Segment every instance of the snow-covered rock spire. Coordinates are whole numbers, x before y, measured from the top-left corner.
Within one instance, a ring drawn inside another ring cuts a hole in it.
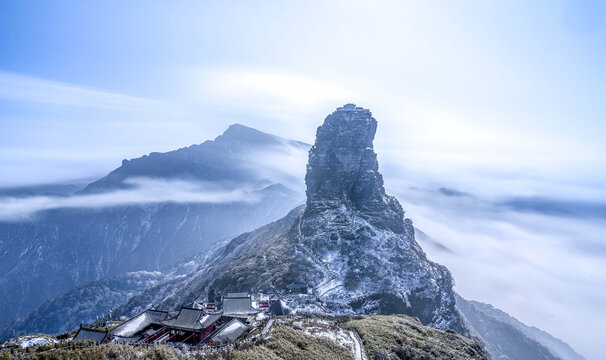
[[[385,193],[383,179],[378,169],[377,156],[373,148],[373,140],[378,126],[370,111],[349,103],[326,117],[324,123],[318,128],[315,145],[310,150],[306,177],[307,193],[307,206],[299,222],[297,248],[313,260],[321,274],[315,281],[315,291],[326,306],[336,312],[375,313],[404,313],[419,317],[423,323],[442,328],[453,328],[460,332],[465,331],[455,305],[452,277],[446,268],[430,261],[416,242],[412,222],[404,217],[404,212],[398,201]]]

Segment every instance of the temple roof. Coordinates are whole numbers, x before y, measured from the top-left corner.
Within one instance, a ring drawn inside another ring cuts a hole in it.
[[[220,314],[211,314],[205,315],[202,309],[182,307],[176,318],[164,321],[161,323],[169,327],[192,331],[199,331],[204,329],[216,322],[221,316]]]
[[[106,337],[108,332],[107,331],[103,331],[83,328],[80,328],[78,332],[74,337],[74,341],[91,340],[95,341],[97,343],[102,343],[103,341]]]

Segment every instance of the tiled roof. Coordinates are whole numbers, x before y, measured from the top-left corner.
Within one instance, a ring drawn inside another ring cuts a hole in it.
[[[243,298],[224,298],[223,303],[223,310],[224,314],[248,314],[256,311],[251,307],[251,300],[248,296]]]
[[[234,298],[249,297],[249,294],[246,292],[232,292],[230,293],[226,293],[228,294],[224,297],[227,298]]]
[[[287,315],[289,312],[288,308],[284,307],[281,300],[278,300],[273,302],[270,308],[271,313],[278,316],[283,315]]]
[[[234,341],[244,333],[247,329],[246,325],[236,318],[234,318],[216,331],[210,336],[211,341],[220,343],[227,341]]]
[[[151,325],[161,325],[163,320],[167,318],[168,312],[164,311],[156,310],[146,310],[121,324],[117,326],[110,331],[113,335],[123,337],[132,337],[139,333]]]
[[[162,324],[171,327],[194,331],[201,330],[204,328],[200,322],[200,320],[204,314],[202,309],[198,309],[190,308],[183,307],[176,318],[174,319],[163,321]]]
[[[206,328],[214,323],[219,320],[222,316],[222,314],[207,314],[202,317],[199,322],[200,322],[202,329]]]
[[[156,324],[160,325],[167,317],[168,313],[167,311],[155,310],[147,310],[147,314],[150,322],[152,324]]]
[[[105,338],[107,335],[107,331],[103,331],[83,328],[81,328],[78,332],[74,338],[74,341],[88,340],[92,340],[98,343],[102,343]]]

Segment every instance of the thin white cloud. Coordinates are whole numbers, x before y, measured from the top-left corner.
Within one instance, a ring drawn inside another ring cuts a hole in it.
[[[110,109],[121,110],[150,110],[150,107],[158,105],[159,102],[152,100],[110,92],[102,91],[71,84],[15,74],[0,71],[0,99],[21,102],[29,102],[47,104]]]
[[[308,77],[302,75],[272,70],[239,68],[211,68],[213,69],[194,70],[200,80],[200,84],[210,90],[215,96],[225,99],[232,99],[240,101],[248,98],[256,100],[263,98],[267,100],[272,99],[294,105],[313,106],[329,101],[334,101],[351,97],[352,91],[338,85],[325,81]]]
[[[162,202],[185,203],[209,203],[216,204],[240,202],[255,202],[259,200],[258,195],[254,194],[251,189],[221,189],[212,184],[186,181],[182,180],[163,180],[144,178],[129,178],[124,183],[133,187],[99,194],[86,194],[63,197],[37,196],[20,198],[16,197],[8,197],[0,198],[0,221],[16,221],[25,220],[40,211],[62,208],[78,208],[89,209]]]
[[[329,79],[310,76],[306,74],[260,68],[238,67],[202,67],[198,68],[184,68],[178,71],[184,86],[176,93],[174,101],[181,103],[184,108],[206,114],[212,113],[213,117],[229,122],[242,122],[245,118],[247,125],[285,137],[312,142],[314,130],[318,125],[318,119],[325,117],[327,112],[356,98],[355,91],[351,88]]]
[[[280,183],[303,194],[305,190],[305,185],[304,181],[308,156],[309,148],[303,145],[297,146],[286,144],[278,150],[273,152],[271,149],[253,151],[248,156],[249,161],[246,168],[256,172],[257,176],[267,179],[275,183]]]

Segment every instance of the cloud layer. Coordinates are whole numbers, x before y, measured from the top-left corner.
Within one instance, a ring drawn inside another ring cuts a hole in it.
[[[255,202],[259,200],[258,195],[253,193],[251,189],[234,189],[226,190],[218,188],[216,184],[182,181],[184,180],[163,180],[143,178],[129,178],[124,182],[130,188],[98,194],[80,194],[63,197],[40,196],[22,197],[6,197],[0,198],[0,221],[16,221],[27,220],[40,211],[63,208],[76,208],[89,209],[163,202],[184,203],[207,203],[218,204],[240,202]]]
[[[606,283],[606,244],[603,237],[606,232],[603,214],[606,203],[580,201],[558,198],[532,197],[499,193],[493,198],[480,196],[451,188],[431,188],[404,187],[394,190],[414,224],[451,251],[444,251],[430,243],[423,247],[431,259],[447,266],[453,274],[457,289],[464,297],[489,303],[502,309],[526,323],[538,327],[567,342],[577,349],[590,349],[595,339],[591,334],[599,329],[604,320],[603,301],[606,296],[606,290],[601,284]]]

